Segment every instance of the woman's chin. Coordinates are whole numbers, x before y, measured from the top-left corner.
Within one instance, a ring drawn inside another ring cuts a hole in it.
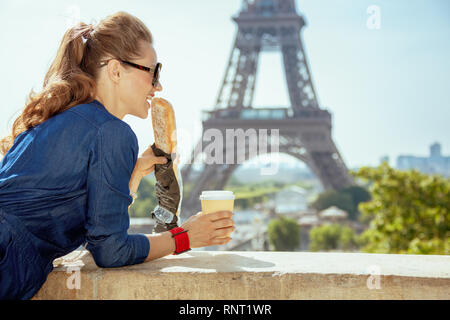
[[[150,112],[150,106],[148,102],[146,102],[144,106],[145,107],[140,110],[140,115],[138,117],[142,119],[147,119],[150,113],[149,110]]]
[[[148,110],[146,111],[141,111],[138,113],[132,114],[141,119],[145,119],[144,120],[148,118],[149,117],[149,113]]]
[[[139,117],[142,119],[147,119],[149,116],[149,112],[147,111],[146,113]]]

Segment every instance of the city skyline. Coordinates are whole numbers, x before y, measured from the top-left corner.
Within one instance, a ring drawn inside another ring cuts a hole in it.
[[[392,160],[403,154],[426,155],[428,146],[436,141],[441,144],[443,154],[450,154],[450,134],[447,128],[450,117],[450,94],[446,78],[450,70],[450,44],[445,40],[450,34],[450,4],[445,1],[320,1],[300,0],[296,2],[298,12],[303,15],[307,23],[302,36],[320,106],[332,112],[334,141],[349,168],[378,164],[380,158],[386,155]],[[179,132],[196,132],[184,150],[190,150],[201,133],[201,111],[213,108],[224,73],[237,27],[230,18],[239,12],[241,1],[197,1],[187,3],[180,1],[136,1],[126,4],[111,0],[107,5],[84,1],[4,2],[0,3],[0,16],[3,26],[0,39],[7,50],[0,50],[6,76],[0,82],[2,97],[0,132],[2,137],[10,133],[13,120],[17,117],[31,88],[38,91],[68,24],[79,13],[79,18],[86,23],[95,22],[117,11],[127,11],[144,21],[153,34],[158,58],[164,66],[161,78],[164,90],[158,95],[167,99],[174,105]],[[280,53],[264,53],[260,57],[255,90],[254,106],[289,106]],[[153,141],[150,115],[146,120],[127,115],[123,120],[132,127],[138,137],[140,153]],[[367,8],[374,4],[380,8],[380,28],[374,30],[367,27]]]

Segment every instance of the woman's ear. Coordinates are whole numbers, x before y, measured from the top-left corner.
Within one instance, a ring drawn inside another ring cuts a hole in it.
[[[121,67],[121,65],[119,61],[115,59],[111,59],[108,63],[107,68],[107,70],[109,77],[112,81],[117,83],[120,79],[121,75],[120,65]]]

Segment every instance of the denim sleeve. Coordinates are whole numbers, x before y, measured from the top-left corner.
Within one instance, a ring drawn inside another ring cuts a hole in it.
[[[86,231],[87,248],[91,253],[98,267],[119,267],[143,262],[149,253],[150,244],[146,236],[142,234],[128,234],[129,222],[128,206],[132,203],[132,198],[129,193],[129,181],[138,157],[138,145],[136,136],[128,124],[114,119],[105,123],[99,128],[97,136],[91,145],[87,179],[87,194],[88,192]]]

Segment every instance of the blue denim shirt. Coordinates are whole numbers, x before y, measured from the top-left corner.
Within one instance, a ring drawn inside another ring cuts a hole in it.
[[[148,254],[151,245],[144,234],[128,234],[129,222],[128,207],[132,201],[129,191],[129,181],[138,157],[138,145],[136,136],[128,124],[113,115],[96,99],[89,103],[75,106],[20,134],[0,163],[0,269],[0,297],[29,298],[39,289],[52,269],[52,260],[74,250],[85,242],[97,265],[101,267],[119,267],[143,262]],[[22,273],[30,277],[18,278],[16,273]]]

